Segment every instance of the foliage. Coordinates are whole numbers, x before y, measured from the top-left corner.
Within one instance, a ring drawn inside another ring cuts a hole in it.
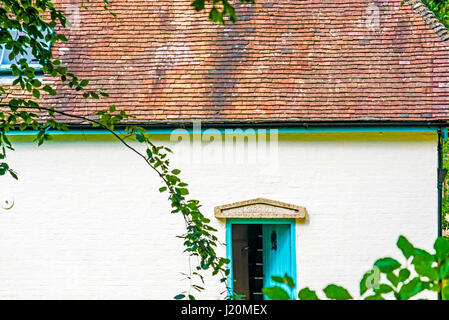
[[[449,175],[446,175],[443,185],[442,211],[442,228],[445,232],[447,237],[448,235],[449,237]],[[443,141],[443,148],[442,152],[443,156],[443,169],[449,170],[449,141],[445,141],[444,143]]]
[[[177,299],[187,298],[194,299],[191,290],[202,291],[204,281],[201,271],[210,269],[213,275],[220,275],[222,281],[226,286],[227,266],[229,260],[216,255],[215,249],[218,244],[218,238],[213,234],[217,231],[210,225],[210,221],[201,213],[199,200],[188,199],[188,185],[180,179],[181,170],[170,167],[168,156],[172,151],[167,147],[154,145],[150,140],[144,128],[130,125],[125,127],[124,134],[117,134],[114,130],[119,123],[132,117],[123,111],[118,111],[113,104],[108,110],[97,112],[95,121],[91,116],[83,117],[40,105],[38,100],[45,94],[55,97],[58,93],[52,83],[44,84],[37,75],[36,64],[40,65],[39,71],[58,80],[69,88],[81,93],[85,99],[99,99],[109,94],[101,88],[88,89],[89,79],[80,79],[58,60],[54,58],[49,43],[54,44],[60,41],[68,41],[63,32],[69,24],[63,12],[55,7],[51,0],[0,0],[0,43],[6,48],[11,65],[11,73],[14,78],[11,87],[17,86],[27,93],[28,98],[11,96],[6,87],[0,86],[1,99],[0,104],[0,176],[8,174],[18,180],[18,175],[7,162],[7,152],[14,150],[13,144],[8,137],[8,133],[14,130],[24,130],[31,129],[37,131],[35,141],[40,145],[51,138],[51,129],[68,130],[67,124],[58,121],[57,114],[81,120],[95,127],[100,127],[107,130],[129,149],[143,159],[152,170],[161,178],[163,185],[158,191],[170,193],[171,213],[181,214],[185,220],[186,233],[180,236],[184,241],[185,252],[199,263],[187,277],[190,281],[189,289],[176,296]],[[227,0],[196,0],[191,4],[196,11],[209,10],[209,20],[223,24],[225,20],[236,21],[235,10]],[[139,151],[126,141],[132,138],[144,145],[144,152]],[[35,59],[32,63],[24,57],[31,53]],[[104,2],[104,9],[108,11],[108,0],[98,0]],[[240,0],[244,3],[253,3],[253,0]],[[199,285],[193,278],[201,281]],[[84,3],[80,7],[87,9]],[[111,12],[112,17],[116,17],[115,13]]]
[[[193,0],[192,5],[196,11],[209,10],[208,19],[216,23],[225,24],[225,21],[228,20],[232,22],[236,22],[237,18],[236,13],[234,8],[228,0]],[[249,3],[254,4],[254,0],[240,0],[241,3]]]
[[[422,1],[430,10],[434,12],[435,15],[448,29],[449,25],[449,1],[447,0],[422,0]]]
[[[449,28],[449,1],[447,0],[421,0],[422,3],[435,14],[436,18],[447,28]],[[400,5],[404,5],[404,3],[408,2],[408,0],[403,0]]]
[[[374,264],[373,268],[365,273],[360,282],[360,297],[364,300],[385,300],[391,298],[398,300],[408,300],[425,291],[431,291],[440,294],[443,300],[449,300],[449,239],[442,237],[437,238],[434,244],[434,248],[435,252],[433,254],[421,249],[414,247],[404,236],[400,236],[397,242],[397,246],[401,251],[404,257],[404,264],[390,257],[378,259]],[[353,298],[349,292],[344,288],[334,284],[330,284],[322,291],[327,298],[333,300],[352,300]],[[275,287],[263,288],[263,293],[269,298],[275,300],[287,300],[291,296],[282,288],[276,285]],[[308,288],[304,288],[299,291],[298,296],[298,300],[320,300],[316,292]],[[288,283],[290,288],[294,288],[294,284],[289,276],[285,275],[284,277],[272,277],[273,281],[283,284]]]

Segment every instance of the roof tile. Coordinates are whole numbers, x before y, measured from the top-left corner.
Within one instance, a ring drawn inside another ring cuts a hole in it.
[[[400,7],[401,0],[388,1],[354,0],[339,1],[305,0],[256,0],[256,5],[236,4],[238,23],[221,26],[207,21],[204,13],[196,13],[190,6],[191,0],[164,0],[158,1],[114,0],[109,7],[119,17],[115,21],[102,7],[102,1],[89,2],[89,10],[81,10],[79,26],[68,31],[69,42],[54,47],[54,51],[69,68],[81,77],[89,78],[91,88],[106,88],[111,97],[98,101],[86,100],[57,82],[59,96],[46,98],[44,102],[79,115],[89,115],[112,104],[135,115],[139,122],[187,122],[195,118],[210,122],[249,121],[359,121],[363,120],[396,121],[408,121],[449,120],[449,77],[449,47],[443,40],[449,38],[449,33],[418,0],[410,0],[409,4]],[[73,1],[55,0],[60,7],[67,8]]]

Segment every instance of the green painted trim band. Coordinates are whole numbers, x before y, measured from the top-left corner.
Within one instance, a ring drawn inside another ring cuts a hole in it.
[[[334,128],[328,127],[330,128],[266,128],[268,129],[260,128],[255,128],[256,131],[265,130],[269,132],[276,129],[278,133],[367,133],[398,132],[411,133],[418,132],[420,133],[433,132],[437,133],[438,127],[368,127]],[[149,129],[147,131],[148,134],[159,135],[167,135],[175,133],[178,134],[186,133],[190,134],[207,133],[211,133],[212,130],[215,132],[226,133],[228,129],[232,131],[240,129],[238,128],[223,129],[201,129],[201,130],[177,128],[178,129],[157,129],[153,130]],[[50,130],[49,133],[53,135],[112,135],[108,130],[70,130],[66,131]],[[36,135],[39,131],[33,131],[11,131],[6,134],[13,136],[15,135],[19,136]],[[124,134],[127,132],[118,130],[116,134]],[[242,131],[248,130],[248,128],[243,128]]]

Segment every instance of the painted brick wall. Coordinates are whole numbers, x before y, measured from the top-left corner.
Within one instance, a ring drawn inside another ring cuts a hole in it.
[[[15,200],[14,208],[0,211],[0,298],[85,298],[142,299],[171,298],[188,285],[180,273],[187,271],[188,258],[182,255],[182,243],[174,236],[183,232],[182,217],[168,214],[169,204],[166,194],[161,195],[156,191],[160,183],[140,159],[117,143],[106,138],[86,136],[59,138],[39,148],[21,138],[17,145],[17,151],[10,154],[9,160],[20,175],[19,183],[5,178],[0,179],[0,196]],[[280,135],[277,158],[270,158],[270,163],[220,163],[212,156],[219,154],[213,144],[204,149],[204,162],[189,158],[190,145],[184,142],[172,145],[178,157],[173,160],[190,186],[192,196],[202,201],[204,213],[210,217],[219,230],[221,241],[225,241],[225,224],[212,218],[214,206],[257,197],[264,197],[305,206],[309,215],[308,221],[297,225],[297,256],[299,285],[320,289],[331,281],[346,286],[355,294],[362,274],[378,258],[386,255],[401,256],[395,245],[398,235],[405,234],[415,244],[428,248],[437,234],[437,202],[436,179],[437,158],[436,134],[416,134],[371,133],[367,134],[314,134]],[[199,297],[215,299],[224,288],[217,281],[208,279],[208,292]],[[219,251],[224,255],[226,250],[223,246]]]

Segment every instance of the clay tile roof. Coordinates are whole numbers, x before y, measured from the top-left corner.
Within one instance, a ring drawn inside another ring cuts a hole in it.
[[[77,114],[88,115],[114,104],[136,116],[138,121],[148,123],[187,122],[195,118],[210,122],[281,121],[430,121],[449,120],[449,53],[447,32],[429,11],[416,0],[401,6],[401,0],[332,0],[256,0],[256,5],[236,4],[238,22],[234,24],[216,25],[206,20],[206,13],[196,13],[190,6],[191,0],[144,1],[140,0],[111,0],[110,10],[117,14],[117,20],[103,10],[103,1],[96,0],[88,4],[89,10],[81,10],[79,20],[70,8],[65,11],[75,17],[75,23],[69,34],[69,42],[54,48],[56,55],[82,78],[89,78],[92,87],[105,88],[110,94],[109,98],[99,101],[87,101],[77,94],[61,89],[59,96],[45,101]],[[56,0],[57,4],[65,8],[70,4],[69,0]]]

